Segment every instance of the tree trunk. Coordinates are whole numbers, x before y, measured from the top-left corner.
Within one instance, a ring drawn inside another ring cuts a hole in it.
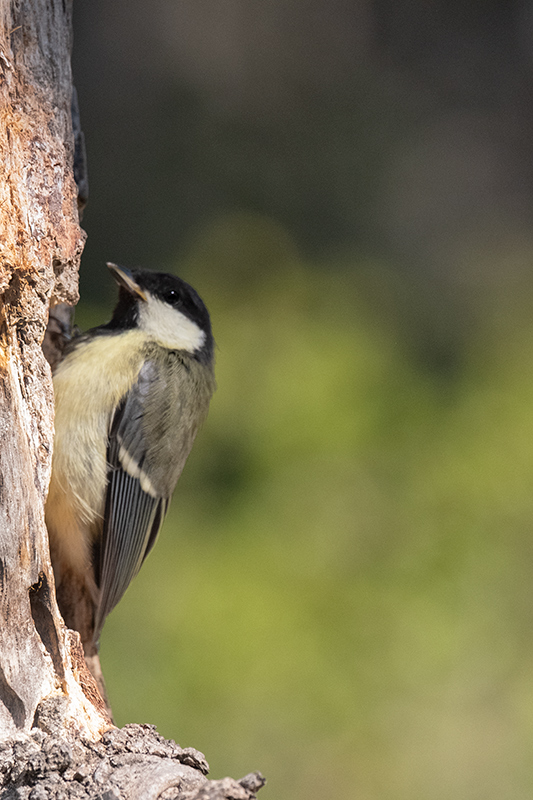
[[[71,112],[72,87],[70,61],[71,33],[71,0],[0,0],[0,565],[0,788],[0,797],[43,799],[48,797],[157,798],[250,798],[263,782],[256,774],[236,781],[205,781],[206,764],[201,754],[164,741],[150,726],[128,726],[121,731],[113,727],[84,661],[78,633],[67,630],[57,608],[44,516],[44,504],[50,475],[53,434],[53,397],[51,371],[41,349],[50,306],[77,302],[77,276],[85,235],[79,226]]]
[[[0,129],[0,298],[0,434],[0,600],[2,616],[0,659],[0,732],[4,737],[22,731],[29,731],[42,702],[61,701],[65,726],[73,726],[88,737],[97,738],[109,725],[96,692],[84,669],[76,634],[66,632],[56,604],[43,509],[50,473],[53,430],[53,399],[50,370],[41,348],[50,302],[77,302],[77,272],[85,236],[78,223],[76,184],[73,175],[73,141],[70,108],[72,95],[70,61],[71,25],[70,4],[49,0],[0,1],[0,105],[2,118]]]

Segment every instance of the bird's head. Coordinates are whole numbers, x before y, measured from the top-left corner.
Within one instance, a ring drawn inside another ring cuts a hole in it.
[[[201,361],[210,361],[213,356],[214,343],[212,334],[209,314],[205,305],[195,290],[179,277],[170,274],[138,269],[130,269],[111,263],[107,264],[119,286],[119,299],[110,322],[106,327],[110,329],[139,329],[150,339],[166,349],[184,351]]]

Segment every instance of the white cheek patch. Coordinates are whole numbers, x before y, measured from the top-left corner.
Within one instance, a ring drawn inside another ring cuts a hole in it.
[[[184,350],[193,353],[201,349],[206,339],[206,334],[191,320],[175,308],[147,293],[147,300],[139,302],[139,326],[141,330],[152,338],[163,347],[170,349]]]

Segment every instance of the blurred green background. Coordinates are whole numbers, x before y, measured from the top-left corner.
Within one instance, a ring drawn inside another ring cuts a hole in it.
[[[217,393],[173,500],[159,543],[103,631],[102,661],[117,722],[154,722],[162,734],[205,752],[214,778],[259,769],[268,777],[264,800],[314,800],[339,797],[361,800],[525,800],[533,795],[533,139],[533,5],[529,2],[437,2],[377,0],[211,1],[76,0],[73,64],[88,152],[91,195],[83,223],[89,234],[83,261],[77,323],[84,329],[109,317],[115,295],[104,261],[172,270],[194,284],[210,308],[217,345]]]

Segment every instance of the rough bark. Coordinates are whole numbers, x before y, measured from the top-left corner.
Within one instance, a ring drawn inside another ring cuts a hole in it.
[[[4,737],[31,729],[40,704],[53,696],[64,700],[64,726],[96,739],[110,724],[91,694],[92,687],[80,661],[76,635],[66,631],[57,608],[43,512],[43,506],[49,480],[53,430],[53,401],[50,371],[41,348],[50,302],[77,302],[77,271],[85,237],[78,220],[76,186],[73,175],[73,142],[70,105],[72,92],[70,62],[71,4],[50,0],[0,0],[0,374],[0,604],[2,619],[0,658],[0,734]]]
[[[237,781],[230,778],[209,782],[205,776],[209,768],[202,754],[192,748],[183,749],[174,742],[165,740],[150,725],[129,725],[122,729],[109,730],[98,742],[86,742],[54,733],[54,714],[51,726],[49,719],[44,729],[34,729],[30,736],[16,738],[0,743],[0,772],[6,788],[0,793],[1,800],[46,800],[53,798],[64,800],[94,798],[100,800],[119,800],[124,797],[133,800],[254,800],[257,791],[264,785],[264,779],[257,773],[252,773]]]
[[[86,202],[86,182],[76,188],[75,173],[81,166],[75,161],[71,111],[72,90],[70,60],[71,30],[71,0],[0,0],[0,616],[0,799],[83,798],[153,800],[250,799],[264,781],[257,773],[240,780],[206,781],[207,764],[201,754],[165,741],[149,726],[128,726],[120,732],[112,725],[84,659],[78,633],[66,629],[57,606],[44,517],[44,504],[50,475],[53,434],[53,396],[50,367],[41,350],[50,308],[50,323],[45,348],[51,364],[61,357],[64,327],[70,324],[70,306],[77,301],[77,276],[85,235],[79,225],[78,210]]]

